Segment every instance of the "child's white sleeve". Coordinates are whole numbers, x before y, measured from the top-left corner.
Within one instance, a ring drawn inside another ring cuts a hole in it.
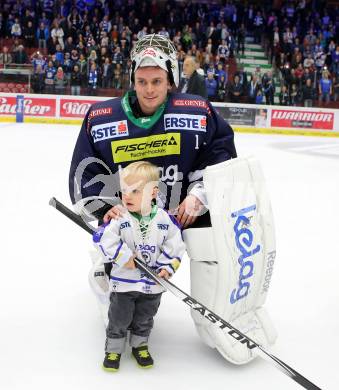
[[[166,269],[169,274],[174,274],[180,265],[181,261],[186,249],[182,236],[180,228],[171,221],[169,225],[167,238],[163,243],[160,249],[161,253],[156,262],[157,270]]]
[[[111,220],[109,224],[105,224],[99,227],[93,235],[93,240],[94,244],[104,256],[104,262],[107,263],[112,262],[117,264],[122,267],[127,263],[133,254],[132,250],[128,247],[126,243],[122,241],[120,234],[120,227],[121,221],[115,220]]]

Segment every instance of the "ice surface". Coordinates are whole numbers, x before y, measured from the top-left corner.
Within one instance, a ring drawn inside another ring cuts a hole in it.
[[[195,389],[266,389],[285,390],[302,388],[260,357],[247,366],[237,367],[226,362],[217,352],[202,344],[197,335],[187,307],[169,293],[165,294],[158,314],[150,345],[156,364],[152,370],[140,370],[131,358],[129,349],[122,359],[120,372],[110,375],[101,369],[105,336],[103,326],[95,300],[88,286],[90,236],[47,204],[52,195],[69,206],[67,178],[70,161],[79,126],[23,124],[1,124],[0,126],[1,142],[1,217],[0,328],[0,389],[5,390],[33,390],[151,389],[168,390]],[[266,305],[278,330],[279,335],[276,345],[271,349],[274,354],[324,389],[338,389],[339,311],[339,215],[338,211],[339,189],[339,139],[312,137],[235,134],[239,156],[254,154],[260,159],[266,177],[276,223],[277,257],[270,293]],[[173,281],[189,293],[189,268],[187,258]]]

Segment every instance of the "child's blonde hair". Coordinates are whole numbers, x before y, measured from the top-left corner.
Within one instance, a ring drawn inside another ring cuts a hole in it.
[[[147,161],[138,161],[130,164],[124,168],[122,170],[120,174],[120,178],[124,178],[132,176],[137,175],[141,177],[145,180],[146,183],[153,182],[158,183],[160,178],[159,171],[158,167]]]

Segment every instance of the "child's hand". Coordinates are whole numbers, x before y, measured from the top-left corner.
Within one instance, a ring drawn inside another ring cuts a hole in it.
[[[158,277],[166,279],[169,279],[170,275],[171,276],[167,270],[165,269],[160,269],[162,270],[158,273]]]
[[[126,210],[123,206],[119,204],[113,207],[108,211],[105,214],[103,219],[104,223],[108,223],[111,219],[117,219],[123,216],[123,215]]]
[[[135,256],[131,256],[127,263],[124,264],[124,268],[125,267],[129,269],[134,269],[136,268],[134,260]]]

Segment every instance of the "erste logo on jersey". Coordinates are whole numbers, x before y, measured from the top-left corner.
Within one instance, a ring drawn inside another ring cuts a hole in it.
[[[164,123],[165,131],[170,130],[191,130],[195,131],[206,132],[206,128],[207,122],[205,115],[200,115],[178,114],[164,114]]]
[[[101,141],[118,137],[125,136],[129,135],[128,129],[127,120],[123,120],[121,121],[113,122],[96,125],[91,128],[90,132],[93,138],[94,142],[95,143]]]

